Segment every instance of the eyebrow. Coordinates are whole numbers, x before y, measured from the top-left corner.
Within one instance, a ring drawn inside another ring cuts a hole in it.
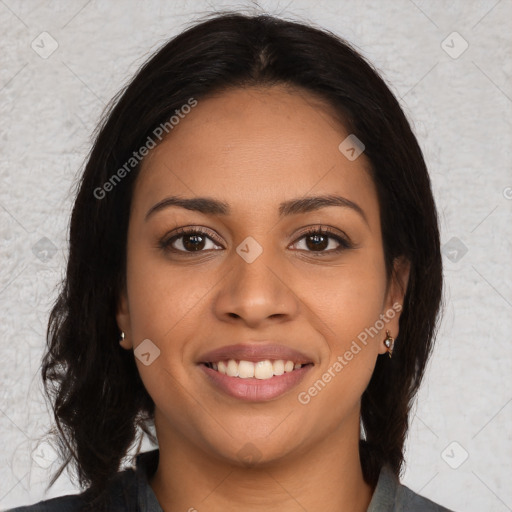
[[[366,215],[362,208],[356,203],[348,199],[338,195],[322,195],[320,196],[307,196],[282,202],[279,207],[279,214],[280,218],[293,215],[306,213],[318,210],[325,207],[334,206],[348,208],[356,212],[363,218],[367,225],[369,225]],[[160,201],[150,208],[146,214],[145,218],[146,222],[150,216],[157,212],[169,207],[174,206],[194,211],[208,215],[217,215],[226,216],[230,215],[231,210],[229,204],[219,200],[208,197],[185,198],[178,196],[170,196]]]

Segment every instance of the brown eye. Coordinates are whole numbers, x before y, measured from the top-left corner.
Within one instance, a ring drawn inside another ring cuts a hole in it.
[[[305,237],[307,248],[313,250],[323,250],[327,248],[329,244],[329,237],[324,234],[312,234]]]
[[[307,252],[326,253],[334,253],[351,247],[350,242],[344,238],[327,229],[319,228],[313,228],[302,235],[299,239],[299,241],[305,240],[304,241],[305,248],[300,248],[300,250],[306,250]]]
[[[211,236],[207,235],[205,230],[197,228],[190,229],[180,228],[177,233],[171,237],[167,237],[160,242],[160,246],[161,248],[175,252],[189,253],[196,252],[202,252],[213,249],[216,247]]]
[[[178,239],[182,239],[181,244],[187,251],[199,251],[203,249],[206,243],[206,237],[201,234],[188,234],[186,235],[182,235]]]

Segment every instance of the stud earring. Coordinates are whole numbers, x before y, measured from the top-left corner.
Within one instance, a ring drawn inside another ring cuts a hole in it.
[[[122,330],[121,333],[119,343],[122,343],[124,341],[125,337],[125,334]]]
[[[384,343],[388,350],[388,354],[391,359],[393,351],[394,345],[394,339],[391,335],[389,331],[390,330],[386,330],[386,339],[385,337]]]

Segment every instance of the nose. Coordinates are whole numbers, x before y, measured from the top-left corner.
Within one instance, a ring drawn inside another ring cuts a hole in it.
[[[261,327],[264,323],[289,321],[296,316],[299,310],[299,300],[293,290],[293,283],[290,283],[282,264],[270,250],[263,250],[256,259],[246,258],[234,252],[228,263],[230,269],[215,298],[215,313],[220,320],[231,322],[242,322],[252,328]]]

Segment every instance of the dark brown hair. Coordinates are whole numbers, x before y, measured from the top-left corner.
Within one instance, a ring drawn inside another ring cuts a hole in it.
[[[363,142],[378,193],[386,268],[390,279],[395,258],[402,256],[411,262],[410,276],[400,321],[400,330],[392,359],[380,355],[370,382],[362,397],[361,419],[365,434],[360,443],[360,456],[365,480],[375,486],[382,465],[388,465],[400,477],[409,413],[433,345],[442,293],[442,268],[437,216],[427,169],[419,145],[399,104],[375,69],[349,44],[328,31],[266,15],[251,16],[228,12],[208,16],[169,41],[142,66],[129,85],[114,98],[100,125],[81,179],[71,218],[67,272],[48,324],[48,345],[43,361],[42,376],[55,416],[61,454],[64,461],[50,486],[69,463],[75,468],[81,488],[88,487],[91,497],[99,497],[113,477],[139,434],[144,431],[156,442],[149,429],[155,405],[141,382],[132,353],[119,348],[119,332],[115,317],[117,298],[124,285],[127,229],[134,181],[141,165],[137,165],[105,194],[96,192],[142,147],[160,124],[164,123],[192,97],[198,101],[231,88],[280,84],[300,89],[322,98],[344,125]]]

